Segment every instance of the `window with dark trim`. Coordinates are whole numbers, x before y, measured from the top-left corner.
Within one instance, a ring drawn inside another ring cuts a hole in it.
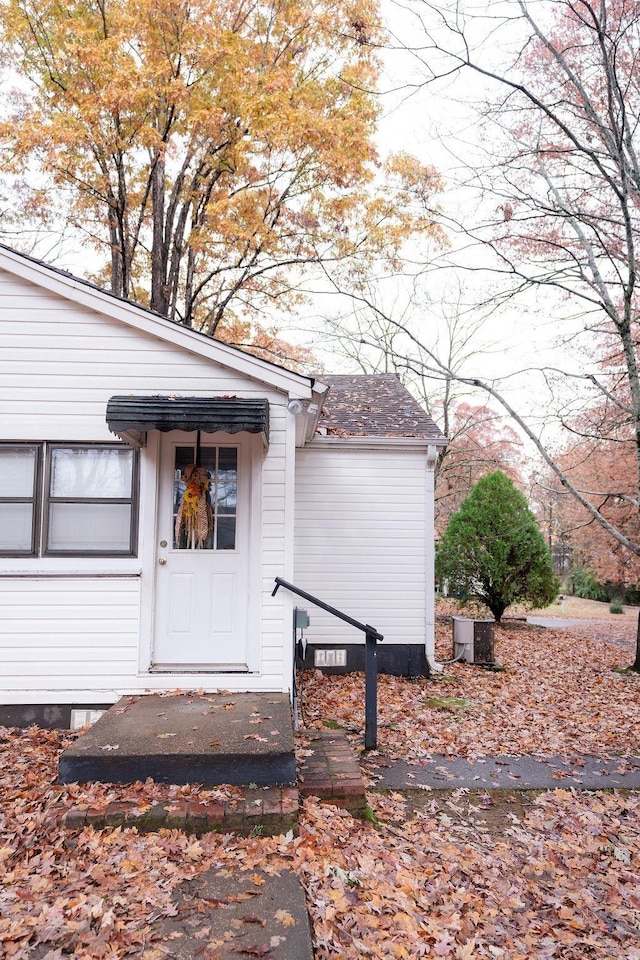
[[[36,550],[39,478],[42,446],[38,444],[21,445],[17,444],[0,444],[0,554],[7,555],[33,556]]]
[[[0,444],[0,554],[6,556],[132,556],[136,550],[137,506],[137,457],[133,448],[112,444],[41,443],[37,444]]]

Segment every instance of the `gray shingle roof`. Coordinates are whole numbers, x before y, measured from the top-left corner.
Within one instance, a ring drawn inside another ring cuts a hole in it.
[[[403,437],[425,439],[437,445],[444,445],[447,440],[435,423],[394,374],[352,375],[330,375],[320,374],[318,379],[329,385],[330,389],[318,425],[318,432],[331,436]]]

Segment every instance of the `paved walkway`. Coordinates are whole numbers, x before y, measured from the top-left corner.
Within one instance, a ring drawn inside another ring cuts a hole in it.
[[[232,956],[268,957],[272,960],[313,960],[311,930],[304,891],[297,875],[291,870],[277,875],[256,871],[250,875],[212,869],[179,886],[173,893],[175,915],[155,923],[153,931],[154,943],[162,943],[170,937],[170,956],[178,960],[186,960],[205,955],[212,960],[224,960]],[[309,730],[300,732],[302,745],[297,787],[281,786],[250,787],[242,790],[239,798],[225,804],[177,802],[156,804],[143,811],[133,803],[113,802],[101,810],[84,806],[71,806],[62,816],[62,826],[68,829],[134,827],[140,831],[154,831],[162,828],[183,830],[199,834],[210,831],[233,832],[245,835],[279,834],[292,830],[297,833],[299,796],[313,796],[349,810],[354,816],[362,815],[366,807],[365,787],[354,753],[343,730]],[[206,942],[202,936],[202,929],[207,929]]]
[[[374,788],[396,790],[417,789],[450,790],[460,788],[474,789],[551,790],[561,787],[574,787],[588,790],[611,789],[640,789],[640,757],[608,759],[604,760],[597,757],[559,757],[541,758],[529,756],[503,757],[470,760],[459,758],[434,757],[422,765],[410,765],[403,761],[396,761],[385,768],[378,766],[373,769]]]
[[[597,628],[597,634],[603,638],[631,649],[635,649],[635,639],[636,623],[631,624],[623,619],[599,620],[567,619],[539,616],[531,616],[526,618],[528,624],[546,628],[564,630],[570,628],[574,628],[576,638],[584,637],[585,631],[592,636],[593,628]],[[626,634],[626,627],[630,627],[630,632]]]
[[[586,621],[577,619],[567,619],[547,617],[529,616],[525,620],[530,624],[555,629],[562,629],[570,627],[583,625]],[[592,622],[587,622],[589,624]]]
[[[176,914],[157,923],[153,932],[156,938],[169,938],[170,948],[165,955],[176,960],[193,960],[198,957],[222,960],[231,958],[264,957],[268,960],[313,960],[311,929],[304,892],[294,871],[284,871],[278,875],[253,870],[251,874],[212,870],[184,883],[172,893]]]

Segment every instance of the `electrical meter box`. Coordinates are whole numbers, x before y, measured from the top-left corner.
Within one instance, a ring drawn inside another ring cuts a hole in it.
[[[297,607],[294,610],[294,629],[305,629],[309,627],[310,621],[308,611]]]

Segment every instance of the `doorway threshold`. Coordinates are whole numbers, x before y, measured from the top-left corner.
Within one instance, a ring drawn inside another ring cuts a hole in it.
[[[220,674],[228,675],[231,674],[254,674],[257,672],[251,670],[245,665],[155,665],[150,668],[149,672],[153,674],[194,675],[207,674],[205,675]]]

